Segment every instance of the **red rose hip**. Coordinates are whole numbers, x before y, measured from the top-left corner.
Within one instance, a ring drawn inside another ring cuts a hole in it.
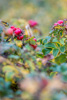
[[[22,32],[23,31],[19,28],[18,27],[15,31],[15,35],[20,35]]]
[[[36,42],[37,41],[36,38],[32,39]]]
[[[13,35],[13,29],[9,28],[8,28],[5,33],[5,35]]]
[[[23,34],[22,36],[18,36],[17,38],[18,40],[22,40],[23,38]]]
[[[12,28],[14,32],[16,30],[15,26],[11,26],[11,30]]]
[[[37,21],[31,20],[28,21],[28,22],[30,26],[30,27],[34,27],[38,25]]]
[[[38,48],[37,47],[37,45],[30,44],[30,46],[34,49]]]
[[[58,20],[58,22],[57,23],[61,25],[62,23],[63,25],[63,20]]]

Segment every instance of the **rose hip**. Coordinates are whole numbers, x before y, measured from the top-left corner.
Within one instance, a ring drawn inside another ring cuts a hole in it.
[[[18,27],[15,31],[15,35],[20,35],[22,32],[23,31],[19,28]]]
[[[5,35],[13,35],[13,29],[9,28],[8,28],[5,33]]]
[[[18,40],[22,40],[23,38],[23,34],[22,36],[18,36],[17,38]]]

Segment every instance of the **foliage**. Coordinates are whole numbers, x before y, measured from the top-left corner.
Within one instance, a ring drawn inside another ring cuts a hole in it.
[[[52,29],[47,37],[43,38],[41,38],[42,35],[40,29],[37,28],[38,24],[37,22],[33,20],[31,22],[31,20],[27,22],[27,21],[21,19],[17,20],[16,19],[12,21],[17,25],[15,26],[10,25],[6,22],[2,21],[0,21],[0,95],[1,99],[20,100],[44,100],[45,97],[45,100],[66,100],[67,92],[67,24],[67,19],[63,20],[59,20],[58,22],[53,25]],[[37,34],[34,33],[38,32],[37,33]],[[19,27],[21,28],[18,28]]]

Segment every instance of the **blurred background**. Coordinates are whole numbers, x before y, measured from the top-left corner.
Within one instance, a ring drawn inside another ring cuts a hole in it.
[[[16,18],[21,18],[26,20],[30,20],[31,19],[36,20],[39,24],[40,29],[42,30],[43,34],[47,35],[51,28],[54,22],[55,22],[60,19],[63,19],[67,17],[66,14],[67,16],[67,0],[0,0],[0,19],[2,19],[4,21],[10,22],[11,19]]]

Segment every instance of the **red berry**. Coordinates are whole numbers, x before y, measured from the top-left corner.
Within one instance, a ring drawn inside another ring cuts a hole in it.
[[[13,29],[9,28],[8,28],[5,33],[5,35],[13,35]]]
[[[11,26],[11,27],[13,30],[14,32],[16,30],[15,26]]]
[[[63,20],[57,20],[59,21],[56,23],[61,24],[63,23]]]
[[[20,28],[17,28],[15,31],[15,35],[20,35],[22,31]]]
[[[18,40],[22,40],[23,38],[23,34],[22,36],[18,36],[17,38]]]
[[[67,27],[65,29],[67,32]]]
[[[30,26],[30,27],[34,27],[38,25],[38,23],[37,22],[33,20],[29,20],[28,22]]]
[[[36,38],[32,39],[36,42],[37,41]]]
[[[65,29],[67,32],[67,25],[65,25]]]
[[[41,82],[40,86],[41,84],[41,88],[43,88],[47,86],[49,81],[45,79],[42,79]]]
[[[58,24],[59,23],[54,23],[54,26],[57,26]]]
[[[16,27],[15,26],[11,26],[12,29]]]
[[[37,47],[37,45],[30,44],[30,46],[34,49],[38,48]]]

